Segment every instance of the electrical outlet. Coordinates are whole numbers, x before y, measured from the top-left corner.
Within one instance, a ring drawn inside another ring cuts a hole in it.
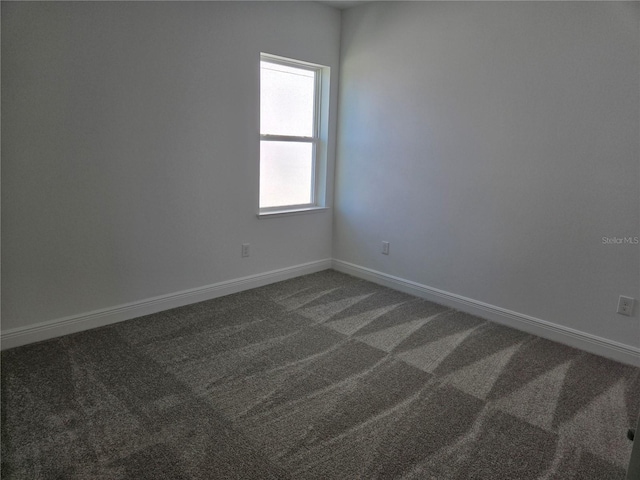
[[[633,308],[635,300],[630,297],[620,296],[617,311],[617,313],[623,315],[628,316],[632,315]]]
[[[389,254],[390,243],[387,241],[383,241],[382,244],[382,254],[386,255],[390,255]]]
[[[244,243],[243,245],[242,243],[241,256],[244,257],[249,257],[250,255],[250,246],[248,243]]]

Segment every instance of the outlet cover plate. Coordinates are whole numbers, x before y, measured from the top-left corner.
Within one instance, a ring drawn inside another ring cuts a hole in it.
[[[623,315],[628,316],[632,315],[635,299],[630,297],[620,296],[617,311],[617,313]]]

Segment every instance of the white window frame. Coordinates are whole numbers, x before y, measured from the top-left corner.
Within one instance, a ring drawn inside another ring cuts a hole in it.
[[[268,216],[282,214],[300,213],[312,211],[325,210],[326,174],[326,134],[328,129],[327,120],[329,96],[328,95],[329,67],[265,53],[260,53],[260,61],[312,71],[315,75],[313,115],[313,137],[304,136],[260,134],[260,145],[264,141],[307,143],[312,145],[311,199],[310,203],[267,207],[259,207],[259,216]]]

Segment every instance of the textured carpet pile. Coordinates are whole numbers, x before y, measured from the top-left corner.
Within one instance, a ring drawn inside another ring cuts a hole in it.
[[[639,410],[640,370],[517,331],[334,271],[325,271],[261,288],[2,352],[2,478],[29,479],[366,479],[623,480],[632,445],[625,437]]]

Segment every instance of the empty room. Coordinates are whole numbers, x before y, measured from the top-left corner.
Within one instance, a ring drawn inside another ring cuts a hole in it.
[[[640,480],[640,441],[634,443],[640,400],[640,2],[614,1],[88,1],[1,1],[1,478],[6,479],[233,479]]]

